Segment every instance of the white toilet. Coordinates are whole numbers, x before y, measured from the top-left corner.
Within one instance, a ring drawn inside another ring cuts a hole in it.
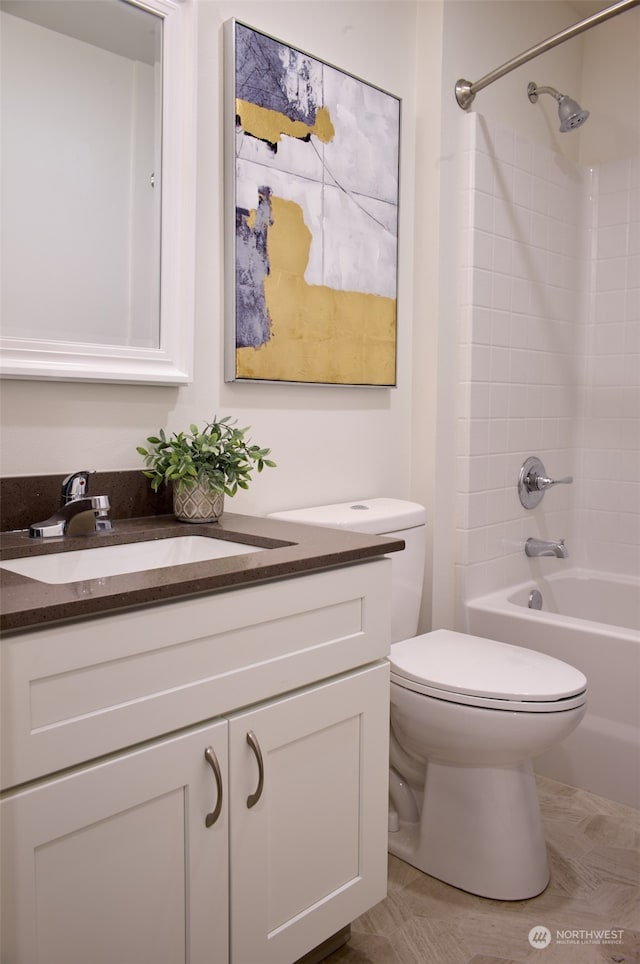
[[[577,727],[586,710],[586,677],[571,665],[521,647],[442,629],[416,636],[424,569],[426,512],[422,506],[401,500],[374,499],[273,514],[280,519],[404,538],[406,550],[392,554],[392,605],[389,851],[424,872],[471,893],[500,900],[520,900],[538,895],[548,884],[549,872],[531,758],[566,738]]]

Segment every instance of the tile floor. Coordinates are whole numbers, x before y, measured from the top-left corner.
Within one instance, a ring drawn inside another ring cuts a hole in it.
[[[426,875],[394,857],[389,858],[388,897],[353,923],[350,942],[326,959],[331,964],[525,964],[640,964],[640,812],[563,784],[540,778],[538,786],[551,869],[551,880],[544,893],[528,901],[506,902],[480,898],[460,891]],[[546,927],[552,934],[547,947],[532,946],[527,938],[532,927]],[[607,943],[594,931],[621,930],[620,943]],[[574,934],[557,934],[570,931],[592,933]]]

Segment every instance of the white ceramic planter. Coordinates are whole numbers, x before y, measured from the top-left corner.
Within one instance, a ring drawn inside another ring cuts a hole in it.
[[[174,513],[179,520],[192,523],[213,522],[217,521],[223,513],[224,505],[224,493],[215,492],[197,482],[192,488],[184,488],[181,493],[174,484],[173,493],[173,501]]]

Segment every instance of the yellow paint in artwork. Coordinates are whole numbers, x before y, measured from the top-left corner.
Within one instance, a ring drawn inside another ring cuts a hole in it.
[[[294,121],[281,112],[259,106],[240,99],[236,99],[236,113],[245,132],[261,140],[274,144],[280,142],[283,135],[298,139],[302,139],[311,134],[315,135],[322,143],[328,143],[335,137],[335,132],[328,109],[323,106],[316,111],[316,119],[314,125],[308,125],[301,121]]]
[[[265,281],[266,302],[272,324],[270,341],[259,348],[238,348],[236,354],[237,376],[243,378],[351,384],[392,385],[395,381],[396,299],[350,291],[338,291],[325,286],[308,284],[304,279],[311,243],[311,233],[304,222],[302,209],[296,203],[272,196],[272,223],[268,230],[267,243],[270,271]]]

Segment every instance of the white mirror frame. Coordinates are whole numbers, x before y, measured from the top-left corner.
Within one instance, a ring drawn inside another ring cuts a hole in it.
[[[161,385],[186,384],[192,380],[193,358],[195,243],[195,18],[193,0],[126,0],[163,18],[162,79],[162,171],[160,332],[159,349],[148,349],[0,336],[0,377],[23,379],[53,379],[65,381],[126,382]]]

